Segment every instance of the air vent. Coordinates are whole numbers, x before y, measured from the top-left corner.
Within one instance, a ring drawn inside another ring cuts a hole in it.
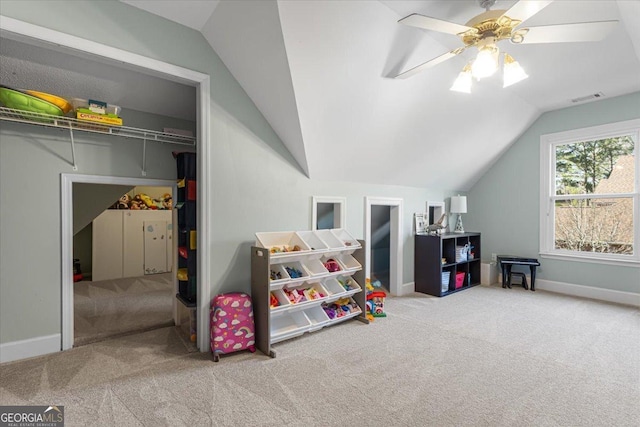
[[[599,93],[592,94],[585,96],[577,98],[571,100],[572,103],[577,103],[584,102],[590,100],[601,98],[605,96],[602,92],[597,92]]]

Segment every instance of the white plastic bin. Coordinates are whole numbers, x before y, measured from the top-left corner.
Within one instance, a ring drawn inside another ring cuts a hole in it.
[[[344,272],[344,267],[340,262],[336,256],[323,256],[320,260],[328,271],[328,274],[333,275],[342,274],[343,270]],[[337,265],[337,270],[332,271],[332,269],[326,266],[329,264],[336,266],[332,263],[329,262],[333,260]]]
[[[317,305],[304,311],[311,325],[309,328],[309,332],[313,332],[318,330],[325,326],[330,321],[324,310],[318,305]]]
[[[302,264],[305,269],[311,277],[320,277],[328,274],[328,270],[324,266],[322,262],[318,259],[310,259],[302,262]]]
[[[361,291],[362,289],[358,282],[350,276],[342,276],[337,278],[338,282],[343,289],[346,293],[346,295],[352,295]]]
[[[347,254],[337,255],[337,260],[342,267],[346,271],[357,271],[362,268],[361,264],[351,255]]]
[[[326,251],[329,247],[320,237],[315,231],[299,231],[298,234],[305,242],[311,250],[316,251]]]
[[[337,229],[331,229],[332,233],[342,242],[343,246],[347,247],[347,248],[355,250],[360,248],[361,246],[357,239],[356,239],[349,233],[344,229],[341,228]]]
[[[311,250],[304,240],[295,232],[262,232],[260,233],[256,233],[256,245],[270,250],[273,255],[291,254],[292,253],[307,252]],[[301,251],[293,251],[295,245],[299,247]]]
[[[343,286],[338,282],[337,278],[328,278],[323,281],[323,286],[328,292],[331,297],[334,296],[338,297],[341,296],[345,296],[346,292]]]
[[[288,261],[281,264],[276,264],[272,266],[280,265],[290,279],[286,282],[289,284],[300,283],[310,278],[309,272],[305,269],[300,261]],[[293,270],[300,273],[300,277],[292,277]]]
[[[322,241],[327,245],[330,250],[342,250],[346,248],[343,242],[329,229],[323,230],[316,230],[315,232],[317,236],[319,236]]]
[[[441,291],[444,292],[448,292],[449,288],[450,278],[451,271],[443,271],[441,274]]]
[[[269,275],[270,273],[270,289],[276,289],[282,287],[283,284],[291,280],[290,276],[288,274],[283,266],[279,264],[274,264],[270,266]],[[277,277],[278,272],[280,278],[271,278],[273,277]]]
[[[319,283],[305,283],[298,286],[287,286],[286,289],[290,291],[295,290],[305,296],[304,300],[297,303],[291,304],[294,306],[301,306],[309,303],[313,303],[324,300],[329,296],[329,292]],[[315,290],[315,294],[316,298],[312,298],[312,295],[308,292],[309,288]],[[283,288],[283,292],[287,300],[286,292]]]
[[[281,341],[301,335],[311,326],[311,323],[307,316],[301,310],[296,312],[291,312],[279,317],[272,318],[270,324],[271,334],[271,344]]]
[[[270,307],[271,313],[274,314],[279,313],[284,311],[292,305],[282,289],[273,290],[272,293],[278,301],[279,305],[275,307]]]

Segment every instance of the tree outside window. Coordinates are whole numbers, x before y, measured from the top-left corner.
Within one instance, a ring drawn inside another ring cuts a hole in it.
[[[561,250],[628,255],[634,255],[634,214],[633,210],[636,173],[635,146],[632,134],[620,136],[558,144],[554,145],[555,172],[554,223],[554,248]]]

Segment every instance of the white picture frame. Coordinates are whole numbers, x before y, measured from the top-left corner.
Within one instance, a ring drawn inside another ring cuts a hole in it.
[[[427,222],[427,215],[428,214],[420,212],[422,213],[414,213],[414,226],[415,234],[422,234],[426,232]]]

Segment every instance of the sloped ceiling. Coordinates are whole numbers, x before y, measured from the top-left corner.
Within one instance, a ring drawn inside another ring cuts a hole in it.
[[[609,97],[640,91],[640,71],[638,31],[640,24],[639,1],[556,1],[526,22],[530,26],[605,20],[621,20],[614,32],[602,42],[535,45],[513,45],[503,41],[500,47],[514,56],[531,77],[511,87],[503,88],[500,73],[474,84],[472,95],[448,91],[454,79],[474,53],[470,51],[408,79],[399,81],[390,77],[461,45],[457,37],[399,25],[397,20],[413,12],[463,24],[483,11],[475,0],[440,1],[244,1],[196,2],[150,2],[127,0],[125,2],[200,30],[310,177],[323,180],[339,180],[404,185],[466,191],[542,112],[573,105],[571,99],[599,92]],[[492,9],[508,9],[515,1],[499,1]],[[183,5],[169,14],[166,4]],[[202,25],[202,17],[209,12],[209,19]]]

